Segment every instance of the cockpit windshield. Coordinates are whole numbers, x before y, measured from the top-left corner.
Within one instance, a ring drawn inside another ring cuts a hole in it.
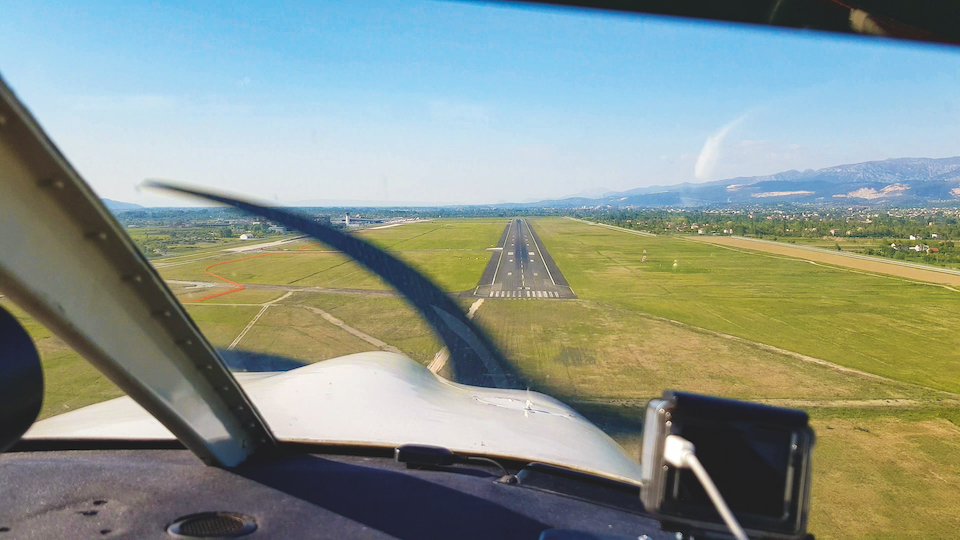
[[[959,52],[952,48],[660,18],[531,6],[432,2],[351,4],[233,7],[24,3],[8,6],[0,38],[0,67],[4,77],[93,189],[221,357],[279,441],[385,446],[416,443],[512,458],[532,458],[629,481],[636,480],[644,407],[668,388],[808,410],[818,436],[810,529],[849,539],[898,534],[907,518],[929,538],[952,534],[960,506],[960,254]],[[43,357],[47,389],[42,416],[50,430],[66,429],[86,406],[100,403],[107,420],[122,391],[6,297],[0,303],[25,323]],[[168,181],[241,196],[293,212],[318,227],[377,248],[428,278],[450,306],[426,310],[396,284],[413,283],[396,273],[383,274],[302,228],[272,217],[145,187],[143,180]],[[468,368],[461,348],[483,350]]]

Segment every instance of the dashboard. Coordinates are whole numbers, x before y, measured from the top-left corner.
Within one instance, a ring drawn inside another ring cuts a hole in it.
[[[558,540],[597,539],[677,538],[675,533],[661,532],[659,523],[644,515],[637,487],[538,464],[506,464],[509,471],[517,474],[515,483],[499,482],[503,473],[493,466],[474,465],[411,469],[393,459],[392,449],[340,449],[336,453],[290,452],[275,458],[229,470],[206,466],[189,451],[180,449],[34,449],[21,447],[0,457],[0,538],[212,538],[235,537],[262,538],[504,538]]]

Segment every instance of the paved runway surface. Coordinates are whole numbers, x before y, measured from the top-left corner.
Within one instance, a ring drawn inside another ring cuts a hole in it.
[[[483,298],[538,298],[547,299],[576,298],[562,274],[528,223],[526,219],[514,219],[508,224],[497,247],[499,252],[494,254],[472,296]]]

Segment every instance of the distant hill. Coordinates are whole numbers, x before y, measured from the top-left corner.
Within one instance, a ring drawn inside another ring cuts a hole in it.
[[[940,159],[922,158],[903,158],[836,166],[817,170],[789,171],[767,176],[742,177],[700,184],[687,183],[671,186],[659,186],[606,194],[598,198],[577,197],[519,205],[532,207],[629,206],[711,206],[728,204],[799,203],[814,203],[844,205],[884,204],[921,205],[937,203],[960,203],[960,156]]]
[[[129,203],[111,200],[112,199],[101,198],[101,200],[110,211],[114,213],[122,212],[126,211],[143,209],[145,207],[133,203]]]

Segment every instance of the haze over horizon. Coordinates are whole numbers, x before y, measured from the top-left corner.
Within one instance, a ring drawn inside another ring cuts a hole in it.
[[[957,156],[960,131],[960,55],[952,48],[879,42],[856,38],[538,7],[436,2],[290,5],[280,9],[266,2],[202,12],[187,3],[168,6],[90,1],[66,7],[50,2],[8,4],[0,28],[0,72],[100,196],[150,206],[184,206],[191,203],[134,190],[143,178],[166,178],[281,201],[328,200],[478,204],[549,199],[578,194],[770,174],[901,157]]]

